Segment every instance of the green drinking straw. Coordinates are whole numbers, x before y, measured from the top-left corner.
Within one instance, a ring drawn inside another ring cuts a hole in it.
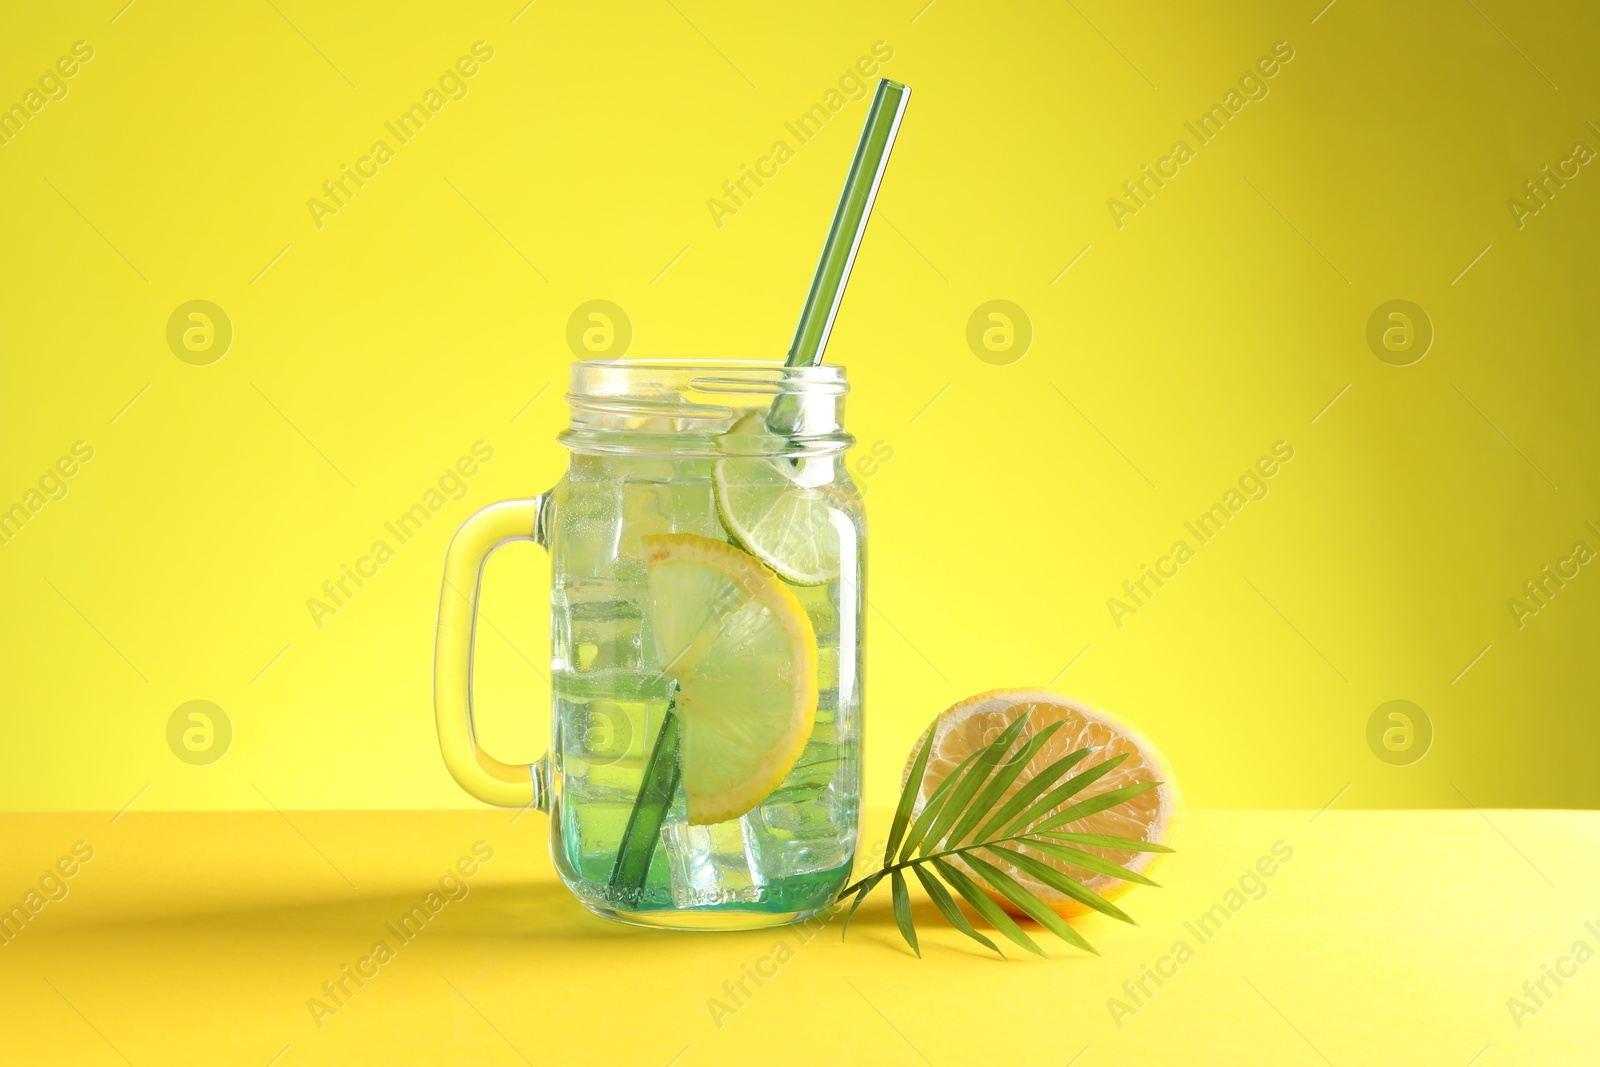
[[[878,83],[786,361],[788,368],[819,365],[910,94],[910,87],[885,79]],[[641,788],[623,832],[609,885],[622,901],[634,902],[644,886],[666,814],[679,785],[679,723],[670,702],[642,778]],[[796,396],[782,394],[768,411],[767,426],[773,433],[788,434],[798,430],[801,412]]]
[[[786,359],[787,367],[810,367],[820,363],[911,92],[908,86],[885,79],[879,81]],[[785,393],[768,411],[767,425],[773,433],[791,433],[798,428],[799,404],[793,396]]]

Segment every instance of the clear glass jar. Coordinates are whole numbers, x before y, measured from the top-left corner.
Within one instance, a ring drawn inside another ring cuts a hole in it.
[[[843,459],[853,440],[842,427],[846,377],[841,367],[788,368],[776,363],[642,361],[576,362],[571,370],[571,425],[559,438],[572,455],[561,483],[537,498],[493,504],[465,522],[447,556],[435,667],[435,709],[445,763],[466,791],[493,804],[539,807],[551,816],[551,856],[565,884],[590,910],[612,919],[677,928],[750,928],[796,921],[827,907],[848,879],[856,846],[860,803],[864,513]],[[768,580],[783,583],[803,611],[815,641],[815,659],[786,658],[758,668],[754,686],[790,687],[794,671],[814,671],[814,716],[796,761],[775,787],[740,817],[699,826],[690,822],[682,786],[668,796],[660,774],[674,730],[664,732],[677,684],[659,646],[650,572],[645,554],[650,537],[687,534],[729,544]],[[548,755],[532,766],[504,765],[476,747],[470,723],[471,637],[482,563],[494,548],[517,539],[535,540],[551,552],[552,737]],[[826,571],[797,573],[771,554],[772,533],[740,535],[739,514],[727,487],[753,471],[789,492],[803,494],[814,526],[786,532],[791,542],[836,547],[837,565]],[[761,413],[761,433],[730,429],[752,412]],[[661,796],[653,813],[645,802],[653,787]]]

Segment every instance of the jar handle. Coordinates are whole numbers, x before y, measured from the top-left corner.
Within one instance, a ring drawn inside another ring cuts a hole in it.
[[[437,730],[443,759],[453,778],[467,793],[484,802],[507,807],[533,807],[548,812],[545,759],[535,764],[505,764],[482,750],[477,743],[473,716],[472,683],[475,632],[482,572],[487,559],[496,549],[515,541],[533,541],[546,548],[540,522],[549,493],[534,498],[497,502],[476,512],[462,524],[447,549],[437,626],[433,687]]]

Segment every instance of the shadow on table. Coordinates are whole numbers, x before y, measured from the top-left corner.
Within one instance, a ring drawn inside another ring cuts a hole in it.
[[[403,934],[402,942],[424,931],[432,938],[493,938],[588,942],[657,936],[659,932],[607,922],[587,912],[561,884],[542,880],[519,884],[503,884],[471,888],[466,895],[452,901],[426,885],[408,891],[372,893],[353,891],[341,898],[273,899],[270,890],[235,906],[212,906],[198,902],[140,913],[90,918],[62,927],[60,932],[99,930],[159,930],[183,937],[348,934],[358,940]]]
[[[1002,962],[1001,957],[955,930],[930,899],[912,897],[912,919],[925,956],[932,952],[955,952],[968,956]],[[912,951],[899,931],[888,886],[883,885],[864,901],[849,922],[847,941],[867,941],[911,955]],[[1038,923],[1024,916],[1013,916],[1019,927],[1052,958],[1092,958],[1077,949],[1066,945]],[[963,911],[977,929],[995,943],[1009,960],[1040,960],[1011,942],[964,906]],[[1094,941],[1094,935],[1081,927],[1100,925],[1098,916],[1073,919],[1072,924]],[[849,904],[848,899],[829,925],[835,932],[841,924]]]
[[[196,902],[166,910],[93,919],[73,925],[79,929],[161,930],[181,937],[206,939],[244,934],[253,936],[348,935],[358,940],[387,936],[406,940],[425,930],[429,938],[494,939],[548,943],[622,943],[681,936],[681,932],[648,928],[607,921],[589,913],[560,882],[539,880],[471,888],[461,899],[449,900],[428,884],[397,893],[352,891],[341,899],[323,897],[293,901],[274,900],[269,890],[255,899],[232,906],[212,907]],[[882,904],[870,899],[852,919],[851,938],[873,936],[874,928],[882,927],[885,939],[897,939],[886,892]],[[917,909],[918,926],[942,921],[931,906]],[[829,936],[837,937],[842,908],[826,925]]]
[[[679,932],[644,928],[606,921],[592,914],[557,880],[539,880],[468,887],[466,894],[452,901],[427,882],[406,890],[367,891],[353,890],[341,897],[320,894],[291,901],[275,895],[271,886],[262,886],[255,899],[213,906],[202,900],[190,900],[164,910],[95,918],[70,925],[77,929],[147,931],[199,943],[229,941],[241,935],[254,938],[336,935],[360,942],[380,938],[404,943],[426,931],[429,940],[492,940],[541,944],[626,945],[681,936]],[[896,927],[890,895],[886,888],[868,898],[851,918],[847,942],[866,943],[908,951]],[[915,900],[912,913],[918,932],[966,954],[996,958],[981,946],[956,934],[930,901]],[[847,904],[825,919],[811,919],[809,929],[830,939],[839,939]],[[1020,924],[1050,952],[1051,936],[1025,918]],[[1008,957],[1024,954],[1005,944]]]

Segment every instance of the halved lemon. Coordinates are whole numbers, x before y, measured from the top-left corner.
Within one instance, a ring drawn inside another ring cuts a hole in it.
[[[727,543],[689,534],[666,534],[641,537],[649,574],[655,641],[663,672],[677,684],[673,707],[681,722],[680,768],[690,824],[705,825],[736,819],[757,806],[782,782],[799,758],[812,732],[818,698],[816,637],[810,620],[795,594],[761,562]]]
[[[993,740],[1022,713],[1029,711],[1029,724],[1012,748],[1018,751],[1033,734],[1055,721],[1063,723],[1003,795],[1008,799],[1035,774],[1070,753],[1090,745],[1100,749],[1074,768],[1075,773],[1126,752],[1129,758],[1089,788],[1064,802],[1057,811],[1097,794],[1141,782],[1157,781],[1163,784],[1124,803],[1059,827],[1069,832],[1115,836],[1170,846],[1183,812],[1183,799],[1169,761],[1141,731],[1121,718],[1047,690],[1013,689],[987,692],[962,701],[939,715],[928,729],[936,731],[914,813],[919,815],[933,791],[971,754]],[[1059,870],[1109,901],[1126,893],[1135,884],[1110,875],[1088,871],[1020,843],[1012,843],[1017,850]],[[987,850],[981,857],[1017,880],[1059,914],[1068,918],[1091,909],[1034,878]],[[1161,853],[1136,853],[1087,845],[1074,845],[1147,877],[1159,860]],[[984,887],[991,897],[1013,914],[1022,914],[1008,899]],[[927,734],[926,730],[915,745],[902,780],[906,778]]]
[[[832,483],[831,459],[801,460],[798,466],[785,457],[770,455],[735,455],[715,461],[713,476],[717,506],[724,523],[737,542],[788,581],[801,585],[818,585],[838,577],[841,572],[840,539],[832,518],[834,507],[828,485],[807,484],[819,480]],[[776,450],[761,411],[750,411],[717,440],[725,452]]]

